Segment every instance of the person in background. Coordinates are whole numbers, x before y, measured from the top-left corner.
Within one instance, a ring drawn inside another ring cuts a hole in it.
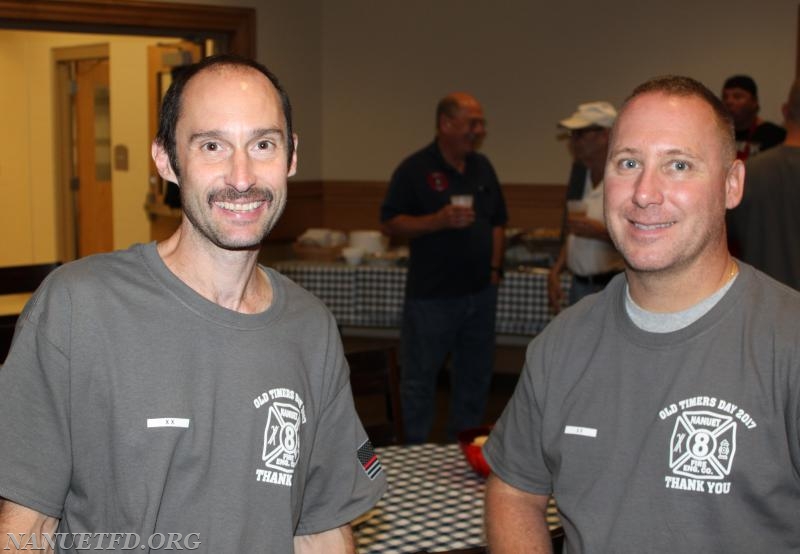
[[[735,246],[739,258],[792,288],[800,290],[800,80],[792,84],[787,101],[782,108],[787,136],[782,144],[747,162],[747,184],[741,204],[735,209],[728,213],[728,231],[730,243]]]
[[[742,160],[746,160],[762,151],[769,149],[783,142],[786,130],[775,124],[761,119],[758,115],[760,109],[756,82],[748,75],[735,75],[725,81],[722,92],[722,101],[734,120],[737,149],[737,157]]]
[[[448,95],[439,102],[436,112],[436,137],[432,143],[405,159],[393,173],[380,215],[384,232],[392,236],[409,238],[410,253],[401,338],[401,396],[406,437],[409,442],[424,442],[429,436],[434,416],[437,373],[451,353],[451,397],[447,436],[452,440],[459,431],[481,424],[491,380],[494,349],[497,288],[503,275],[504,235],[507,213],[499,181],[487,157],[477,152],[486,135],[486,124],[481,104],[470,94],[459,92]]]
[[[558,257],[550,271],[548,279],[548,296],[551,309],[557,314],[561,309],[563,297],[561,285],[561,274],[566,266],[573,275],[568,302],[572,305],[586,295],[601,290],[615,274],[624,269],[622,258],[611,243],[603,219],[603,176],[606,159],[610,129],[617,115],[614,107],[605,100],[581,104],[575,113],[559,122],[559,127],[568,131],[569,150],[574,160],[567,189],[562,246]]]
[[[354,408],[337,325],[320,301],[273,270],[256,264],[261,242],[277,222],[286,203],[287,178],[295,173],[297,154],[289,99],[274,75],[259,63],[232,56],[209,57],[179,74],[165,96],[152,154],[161,177],[180,186],[184,216],[178,229],[168,240],[74,261],[52,272],[25,308],[0,379],[4,397],[0,407],[0,533],[20,537],[22,544],[43,544],[42,534],[59,532],[61,552],[90,549],[119,550],[136,538],[148,546],[166,536],[196,552],[354,552],[350,521],[377,503],[387,484]]]
[[[726,246],[725,213],[741,201],[746,167],[736,156],[732,120],[719,99],[701,83],[686,77],[668,76],[653,79],[637,87],[622,107],[612,132],[605,174],[605,216],[610,235],[626,261],[626,269],[603,290],[559,314],[528,347],[525,368],[511,400],[483,449],[493,473],[487,482],[486,505],[487,533],[491,553],[550,551],[550,542],[544,516],[550,494],[558,504],[568,552],[790,552],[800,550],[800,479],[800,325],[800,294],[731,256]]]

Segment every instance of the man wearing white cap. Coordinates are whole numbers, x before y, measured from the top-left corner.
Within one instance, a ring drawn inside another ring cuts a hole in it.
[[[580,104],[576,112],[559,122],[559,126],[569,132],[568,147],[574,161],[567,189],[567,205],[562,232],[564,238],[559,256],[551,270],[548,281],[548,292],[551,308],[556,312],[560,311],[563,295],[560,283],[560,275],[566,266],[573,274],[568,303],[573,304],[586,295],[601,290],[614,275],[623,269],[624,262],[610,241],[603,219],[603,174],[608,147],[609,133],[617,114],[615,109],[609,102],[597,101]]]

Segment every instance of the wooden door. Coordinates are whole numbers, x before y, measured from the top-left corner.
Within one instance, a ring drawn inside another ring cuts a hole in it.
[[[76,160],[77,168],[77,202],[76,209],[78,257],[113,250],[113,237],[112,181],[110,111],[109,66],[108,58],[78,60],[75,64],[75,85],[74,92]]]

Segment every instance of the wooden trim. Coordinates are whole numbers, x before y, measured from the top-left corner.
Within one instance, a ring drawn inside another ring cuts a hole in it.
[[[108,58],[110,49],[108,43],[98,43],[100,44],[74,46],[72,47],[57,47],[52,49],[53,59],[55,62],[83,60],[90,59],[103,59]]]
[[[278,223],[265,240],[272,243],[292,242],[307,229],[320,227],[348,231],[359,229],[379,229],[380,206],[386,193],[387,183],[383,181],[359,181],[343,180],[321,181],[296,181],[290,180],[288,184],[288,196],[286,208]],[[509,227],[519,227],[524,229],[545,228],[560,229],[564,206],[566,189],[564,185],[540,184],[505,184],[503,190],[509,213]],[[173,220],[173,224],[153,239],[160,240],[172,233],[180,220],[180,210],[173,210],[168,213],[159,212],[150,206],[149,211],[151,218]]]
[[[270,242],[291,242],[309,228],[323,226],[323,183],[319,181],[294,181],[290,180],[288,184],[288,197],[286,207],[279,221],[270,233],[266,240]]]
[[[308,228],[321,227],[347,231],[359,229],[379,229],[380,207],[387,190],[387,183],[383,181],[332,180],[326,181],[290,181],[286,211],[267,240],[281,242],[292,241]],[[561,228],[566,190],[564,185],[542,184],[522,184],[510,183],[502,186],[509,214],[509,227],[517,227],[525,229],[544,228]]]
[[[9,28],[115,34],[150,35],[208,35],[212,38],[223,38],[227,44],[225,51],[251,57],[256,56],[256,13],[254,8],[239,8],[189,4],[182,4],[129,0],[72,0],[55,2],[51,0],[0,0],[0,28]]]
[[[546,184],[504,184],[502,186],[509,216],[508,227],[517,227],[525,229],[546,228],[560,228],[565,204],[566,187],[562,185]]]

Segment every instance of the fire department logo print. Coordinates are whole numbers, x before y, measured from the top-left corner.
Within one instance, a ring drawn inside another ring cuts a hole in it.
[[[278,471],[292,473],[297,462],[299,450],[298,430],[301,422],[301,414],[299,409],[291,404],[282,402],[274,402],[269,408],[265,430],[262,457],[266,467]]]
[[[428,184],[430,188],[437,192],[443,192],[449,187],[449,183],[446,174],[442,172],[437,171],[431,173],[427,175],[426,179]]]
[[[711,480],[719,480],[729,476],[736,448],[736,436],[737,424],[731,416],[708,411],[685,411],[676,420],[670,443],[669,466],[674,474],[696,479]]]

